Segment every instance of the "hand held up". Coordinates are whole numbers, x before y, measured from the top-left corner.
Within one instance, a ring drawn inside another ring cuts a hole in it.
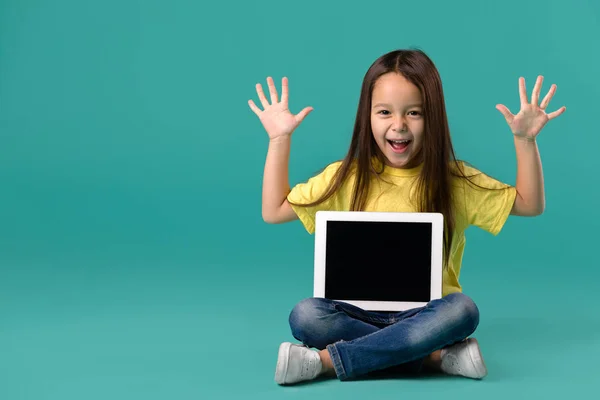
[[[248,103],[252,111],[258,116],[270,139],[272,140],[290,136],[304,119],[313,109],[312,107],[307,107],[295,115],[291,113],[288,107],[288,80],[285,76],[282,80],[282,96],[280,102],[278,98],[278,93],[276,89],[272,78],[268,76],[267,81],[269,89],[271,104],[266,98],[261,85],[257,83],[256,88],[258,96],[264,109],[262,110],[256,106],[252,99]]]
[[[567,109],[564,106],[554,112],[546,113],[546,109],[556,90],[556,84],[552,85],[548,93],[539,105],[538,104],[542,84],[543,80],[543,76],[538,76],[533,91],[531,101],[528,101],[525,84],[525,78],[519,77],[519,89],[521,108],[518,114],[514,115],[510,111],[505,105],[501,104],[496,105],[496,109],[500,111],[505,118],[515,137],[525,140],[533,142],[547,122],[561,115]]]

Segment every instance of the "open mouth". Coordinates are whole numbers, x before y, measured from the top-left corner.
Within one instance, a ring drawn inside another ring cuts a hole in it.
[[[399,153],[403,152],[408,146],[411,142],[412,141],[408,139],[405,139],[401,140],[387,140],[388,142],[391,146],[394,152],[398,152]]]

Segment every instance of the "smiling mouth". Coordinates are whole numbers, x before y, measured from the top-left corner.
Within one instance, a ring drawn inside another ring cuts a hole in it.
[[[405,149],[411,142],[412,141],[408,139],[404,139],[402,140],[387,140],[388,142],[394,150],[401,151]]]

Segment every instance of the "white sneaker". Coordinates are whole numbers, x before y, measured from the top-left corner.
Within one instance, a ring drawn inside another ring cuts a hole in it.
[[[322,365],[319,353],[302,345],[293,344],[288,342],[280,344],[275,375],[275,380],[279,385],[291,384],[307,380],[311,380],[318,376],[322,369]]]
[[[443,349],[441,353],[441,370],[447,374],[464,376],[475,379],[481,379],[487,375],[487,369],[480,351],[478,343],[475,338],[470,338]]]

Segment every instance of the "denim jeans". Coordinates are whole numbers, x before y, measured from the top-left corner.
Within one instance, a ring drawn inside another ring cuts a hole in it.
[[[479,310],[473,301],[467,296],[461,293],[452,293],[440,299],[432,300],[424,306],[401,312],[377,312],[367,311],[347,303],[320,298],[307,298],[298,303],[290,313],[289,322],[293,336],[306,346],[322,350],[326,348],[330,355],[338,380],[349,380],[378,371],[386,370],[396,370],[415,373],[420,372],[425,358],[435,351],[465,339],[474,332],[479,322]]]

